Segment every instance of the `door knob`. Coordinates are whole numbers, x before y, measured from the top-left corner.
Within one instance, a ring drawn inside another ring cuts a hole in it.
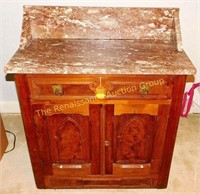
[[[110,141],[106,140],[104,143],[107,148],[110,144]]]

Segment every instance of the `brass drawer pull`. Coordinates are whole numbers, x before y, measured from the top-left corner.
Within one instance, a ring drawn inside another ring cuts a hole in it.
[[[141,96],[145,96],[148,95],[149,91],[149,87],[145,85],[142,85],[140,88],[139,93],[140,91]]]
[[[64,93],[62,86],[60,85],[54,84],[56,85],[52,85],[53,93],[57,96],[62,96]]]

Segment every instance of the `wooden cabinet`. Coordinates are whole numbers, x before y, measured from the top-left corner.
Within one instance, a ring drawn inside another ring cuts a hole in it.
[[[90,76],[82,75],[71,76],[59,75],[23,75],[17,74],[15,78],[22,111],[23,118],[29,150],[36,182],[38,188],[92,188],[111,187],[109,188],[121,187],[130,188],[135,187],[139,188],[151,187],[164,188],[167,184],[171,161],[175,140],[181,104],[182,95],[184,90],[185,82],[185,76],[143,76],[88,75]],[[102,100],[95,97],[99,85],[105,90],[106,96]]]
[[[36,184],[38,188],[165,188],[167,184],[181,108],[186,76],[195,74],[196,70],[184,51],[182,46],[179,17],[179,8],[131,8],[93,7],[25,6],[20,46],[5,68],[5,72],[14,74],[18,93],[28,147],[32,164]]]

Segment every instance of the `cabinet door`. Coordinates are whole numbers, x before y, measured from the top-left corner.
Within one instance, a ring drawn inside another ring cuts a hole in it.
[[[112,174],[118,176],[132,177],[135,176],[149,176],[152,174],[159,174],[159,166],[162,159],[162,152],[163,144],[165,136],[166,126],[168,115],[169,107],[167,106],[152,105],[152,107],[148,106],[141,105],[141,107],[137,105],[128,105],[128,109],[124,106],[120,106],[120,110],[113,105],[107,105],[106,110],[106,118],[110,119],[107,120],[105,125],[106,135],[105,137],[106,141],[110,142],[110,145],[106,147],[105,151],[106,155],[106,160],[105,162],[107,167],[106,172],[108,174]],[[140,114],[136,113],[140,111]]]
[[[124,115],[115,116],[114,121],[114,130],[113,139],[114,137],[113,144],[114,144],[113,149],[113,163],[114,161],[113,168],[113,174],[127,174],[127,170],[129,173],[135,173],[135,171],[147,174],[149,173],[152,152],[153,140],[155,129],[155,117],[148,115],[126,114],[122,114]]]
[[[35,122],[37,130],[38,137],[41,155],[42,159],[45,164],[46,174],[60,175],[67,176],[82,176],[92,174],[99,174],[99,157],[98,159],[99,145],[98,141],[99,139],[99,124],[100,110],[99,105],[89,106],[83,108],[89,108],[88,115],[77,114],[75,109],[73,115],[71,110],[69,115],[65,110],[65,113],[62,113],[50,115],[39,115],[35,114]]]

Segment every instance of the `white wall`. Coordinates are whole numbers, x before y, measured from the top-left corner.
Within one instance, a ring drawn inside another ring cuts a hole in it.
[[[181,26],[183,42],[184,49],[188,55],[191,60],[197,68],[198,72],[195,77],[195,82],[200,82],[200,32],[199,28],[200,24],[200,4],[199,0],[183,1],[179,0],[157,0],[155,1],[151,0],[147,1],[139,0],[141,1],[128,0],[130,1],[122,0],[85,0],[79,1],[75,0],[71,1],[67,0],[56,0],[58,1],[48,0],[38,1],[32,0],[2,0],[1,4],[0,17],[1,32],[0,33],[0,42],[1,48],[0,52],[1,62],[0,70],[1,76],[0,98],[1,106],[0,112],[19,112],[19,108],[18,103],[15,86],[14,82],[5,81],[5,75],[2,69],[12,56],[17,49],[19,45],[20,36],[22,24],[22,15],[23,11],[22,6],[25,5],[49,5],[80,6],[99,6],[132,7],[180,7],[180,14]],[[200,90],[199,88],[195,95],[194,104],[191,112],[200,112]],[[192,83],[188,83],[186,89],[187,91]]]

